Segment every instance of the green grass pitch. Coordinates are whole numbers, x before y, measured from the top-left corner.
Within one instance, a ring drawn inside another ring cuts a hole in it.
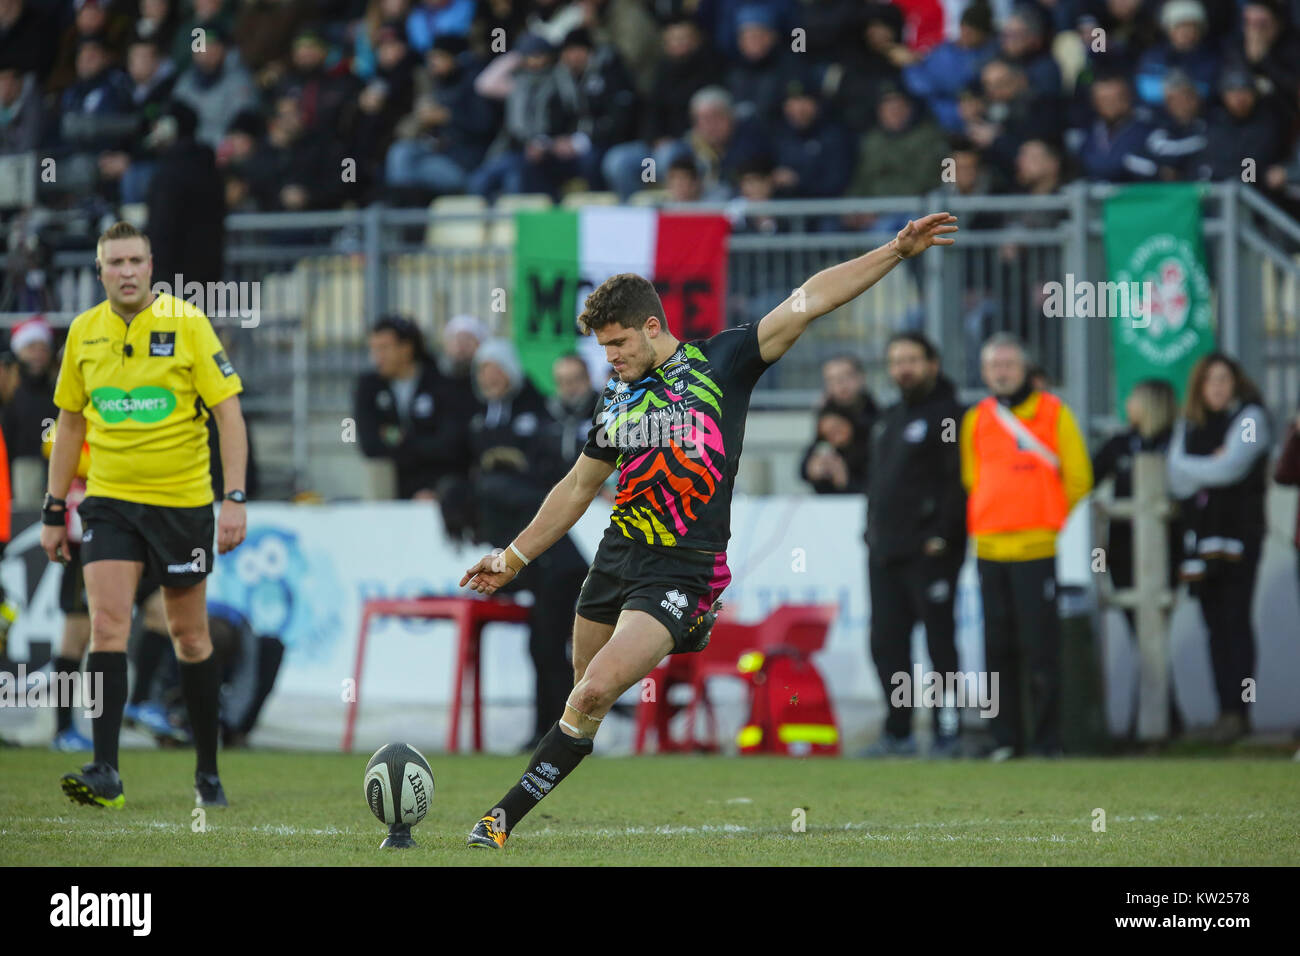
[[[75,806],[59,792],[58,776],[83,762],[83,755],[0,749],[0,864],[53,865],[756,865],[1295,865],[1300,862],[1300,801],[1296,801],[1298,764],[1286,760],[1149,758],[943,763],[817,759],[662,757],[589,759],[523,822],[502,852],[466,849],[463,839],[475,820],[519,776],[524,757],[431,755],[437,789],[429,817],[414,829],[418,849],[379,852],[386,829],[367,812],[360,783],[368,756],[235,751],[222,756],[222,775],[233,806],[206,812],[206,831],[195,832],[190,752],[127,751],[122,759],[127,803],[122,811]],[[1096,809],[1105,811],[1105,833],[1093,830]]]

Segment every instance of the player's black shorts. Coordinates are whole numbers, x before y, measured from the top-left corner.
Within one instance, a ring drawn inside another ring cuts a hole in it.
[[[121,560],[138,561],[144,563],[143,580],[159,585],[181,588],[191,586],[203,580],[211,569],[215,554],[215,516],[211,505],[195,507],[164,507],[95,496],[86,498],[78,508],[84,530],[81,546],[81,560],[85,564],[100,560]]]
[[[583,618],[614,626],[622,609],[640,610],[650,614],[665,625],[674,641],[673,654],[695,651],[686,640],[686,632],[692,623],[710,609],[730,580],[725,551],[717,554],[680,548],[646,545],[635,542],[613,526],[606,530],[582,588],[576,610]]]

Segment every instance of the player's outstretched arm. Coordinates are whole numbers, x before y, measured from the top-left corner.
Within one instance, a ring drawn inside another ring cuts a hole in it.
[[[813,276],[759,322],[758,334],[761,357],[768,362],[775,362],[792,346],[813,319],[832,311],[855,298],[876,283],[903,259],[915,257],[933,245],[951,245],[955,240],[946,234],[957,232],[956,217],[942,211],[908,223],[891,242],[864,255],[822,270]]]
[[[586,510],[614,468],[614,463],[593,458],[582,454],[565,477],[552,488],[532,521],[515,539],[511,546],[503,551],[498,549],[480,559],[474,566],[468,569],[459,584],[488,595],[509,583],[527,561],[531,562],[569,531]]]

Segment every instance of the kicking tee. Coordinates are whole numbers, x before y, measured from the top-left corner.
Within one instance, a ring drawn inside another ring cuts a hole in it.
[[[627,537],[642,544],[724,552],[730,536],[730,505],[743,442],[745,421],[753,388],[769,364],[760,356],[756,323],[725,330],[708,339],[682,343],[673,354],[639,381],[629,383],[612,376],[601,393],[583,454],[617,464],[618,488],[610,524]]]
[[[205,314],[187,302],[164,293],[128,323],[112,311],[107,300],[76,317],[70,326],[54,398],[57,407],[85,415],[90,456],[87,495],[160,506],[197,507],[213,503],[214,497],[209,467],[208,408],[242,391],[241,382]]]

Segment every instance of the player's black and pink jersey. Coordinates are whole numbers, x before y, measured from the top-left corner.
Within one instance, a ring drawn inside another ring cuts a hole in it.
[[[723,552],[730,537],[729,518],[733,484],[742,450],[744,427],[752,390],[768,364],[760,356],[756,324],[724,330],[709,339],[682,343],[672,355],[637,382],[626,383],[613,376],[604,387],[583,454],[618,464],[618,490],[611,521],[626,537],[643,544]]]

